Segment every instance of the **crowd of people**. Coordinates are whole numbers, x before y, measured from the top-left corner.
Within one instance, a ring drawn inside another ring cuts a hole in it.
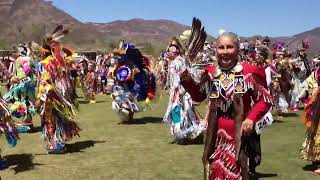
[[[205,42],[202,50],[198,51],[196,58],[190,58],[181,45],[189,43],[183,43],[183,38],[179,38],[181,42],[172,41],[165,52],[161,55],[157,66],[158,82],[159,86],[169,91],[170,97],[168,109],[163,120],[171,125],[171,133],[177,142],[190,141],[204,134],[205,144],[203,156],[205,179],[249,179],[257,174],[255,170],[261,161],[261,145],[260,134],[264,128],[270,126],[274,120],[281,120],[286,113],[304,109],[303,118],[307,128],[307,135],[302,147],[301,155],[303,159],[310,161],[315,165],[319,164],[320,155],[319,150],[319,110],[317,105],[319,100],[318,90],[319,78],[319,56],[310,59],[306,53],[310,45],[304,40],[294,52],[290,52],[287,44],[280,42],[271,42],[270,37],[265,37],[261,42],[258,37],[254,40],[240,39],[237,35],[225,32],[218,37],[214,43]],[[204,118],[198,115],[195,107],[202,101],[208,102],[208,111]],[[316,168],[313,173],[320,175],[320,169]]]
[[[75,136],[79,136],[80,128],[75,119],[78,103],[77,89],[82,90],[88,103],[92,104],[96,103],[95,98],[96,94],[102,94],[111,95],[113,100],[112,107],[121,116],[124,123],[133,119],[133,113],[141,111],[148,106],[154,97],[156,90],[155,77],[152,71],[152,65],[150,57],[145,56],[133,44],[121,42],[118,48],[107,54],[101,54],[93,57],[84,53],[76,53],[70,49],[62,45],[60,41],[68,32],[61,24],[54,29],[52,33],[45,37],[42,45],[33,42],[27,43],[20,43],[12,52],[8,52],[3,56],[0,64],[1,74],[1,83],[7,87],[7,92],[1,96],[0,101],[1,110],[0,119],[0,131],[6,138],[10,145],[15,146],[19,138],[19,133],[31,132],[33,128],[33,117],[39,115],[41,120],[42,134],[47,143],[47,152],[50,154],[59,154],[68,152],[65,143]],[[8,168],[8,163],[0,157],[0,169]],[[138,101],[144,101],[144,105],[140,110],[137,104]]]
[[[19,44],[10,56],[2,58],[0,63],[1,83],[7,85],[7,92],[0,98],[0,131],[12,146],[16,145],[20,133],[29,132],[33,127],[33,117],[37,114],[41,117],[42,135],[47,143],[47,150],[49,154],[66,153],[65,143],[78,135],[81,130],[75,120],[75,110],[78,106],[77,97],[77,88],[82,90],[87,101],[92,104],[96,102],[94,97],[98,94],[110,95],[113,101],[111,106],[119,115],[123,124],[134,120],[133,114],[146,109],[156,95],[156,90],[169,92],[169,100],[167,109],[162,120],[169,125],[174,142],[180,144],[203,138],[204,142],[203,162],[205,179],[249,179],[256,174],[255,170],[262,160],[260,135],[263,129],[271,125],[273,121],[281,119],[283,114],[304,108],[303,119],[307,128],[306,136],[301,153],[303,159],[319,164],[320,160],[320,131],[319,127],[320,111],[320,95],[318,87],[320,80],[320,72],[319,67],[320,55],[313,59],[308,57],[306,53],[310,45],[304,40],[295,52],[290,52],[287,45],[281,42],[272,42],[268,36],[261,41],[258,37],[254,40],[241,39],[234,33],[224,32],[213,42],[206,41],[207,35],[199,19],[194,19],[192,29],[182,33],[180,37],[173,37],[171,42],[156,60],[143,54],[134,44],[121,41],[118,48],[109,53],[99,54],[93,59],[79,55],[61,44],[59,40],[69,32],[59,25],[44,41],[41,46],[35,43]],[[199,103],[207,103],[207,113],[203,116],[196,110]],[[0,157],[0,169],[4,169],[9,165]],[[313,172],[320,175],[320,168]]]

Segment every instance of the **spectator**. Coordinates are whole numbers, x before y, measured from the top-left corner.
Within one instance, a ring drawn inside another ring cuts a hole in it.
[[[263,45],[267,46],[268,48],[271,42],[268,36],[267,35],[263,41]]]

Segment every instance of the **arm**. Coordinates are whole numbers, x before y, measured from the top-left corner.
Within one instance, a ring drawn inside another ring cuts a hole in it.
[[[289,59],[289,64],[293,64],[297,62],[298,62],[299,58],[294,58],[296,59]]]
[[[204,154],[207,161],[209,159],[209,155],[211,155],[212,150],[213,152],[212,148],[215,144],[216,139],[217,123],[217,119],[216,104],[213,98],[209,100],[208,109],[208,113],[206,118],[208,123],[207,130],[206,129],[204,148]]]
[[[245,115],[247,115],[245,122],[243,122],[243,125],[248,126],[248,125],[252,126],[258,121],[270,110],[271,104],[271,99],[272,99],[268,91],[267,86],[265,74],[264,70],[251,65],[250,66],[246,65],[245,67],[244,65],[244,72],[246,75],[245,81],[249,87],[248,91],[245,95],[243,100],[247,106],[251,104],[251,98],[254,102],[254,106],[248,110],[248,109],[244,112],[249,112]],[[248,122],[251,121],[251,123]],[[245,109],[247,108],[246,106]]]
[[[200,89],[201,89],[199,84],[196,84],[195,82],[192,78],[188,70],[184,70],[181,74],[180,76],[181,78],[181,84],[184,88],[191,96],[192,100],[197,101],[195,102],[200,102],[204,101],[207,97],[207,94],[205,92],[201,92]],[[203,77],[203,82],[207,81],[204,78]]]
[[[204,179],[207,180],[208,178],[209,171],[208,168],[210,155],[211,155],[214,149],[214,146],[216,142],[217,130],[217,122],[216,105],[214,100],[212,99],[210,99],[208,107],[208,111],[206,119],[207,119],[208,124],[205,135],[204,150],[202,160],[204,168]]]
[[[252,120],[254,124],[255,123],[258,121],[270,110],[271,106],[271,102],[267,102],[265,99],[265,96],[267,95],[262,94],[259,92],[253,92],[252,98],[254,101],[254,105],[249,112],[246,118],[247,119]],[[259,93],[259,98],[258,96]]]
[[[272,76],[271,72],[272,74],[271,69],[272,68],[268,67],[265,69],[266,76],[266,80],[268,88],[269,87],[272,81],[272,77],[270,76]]]
[[[242,132],[243,128],[248,128],[246,127],[242,127],[242,123],[244,119],[244,108],[243,97],[241,96],[236,96],[238,95],[234,96],[233,104],[235,112],[235,123],[234,128],[235,136],[235,153],[236,159],[238,162],[239,158],[241,144],[241,140]]]

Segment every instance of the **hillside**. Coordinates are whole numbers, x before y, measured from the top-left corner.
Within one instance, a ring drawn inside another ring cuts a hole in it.
[[[52,2],[43,0],[0,0],[0,48],[9,48],[19,42],[34,41],[41,43],[43,37],[59,24],[61,24],[70,29],[70,34],[63,39],[64,44],[78,50],[106,50],[117,46],[120,39],[124,39],[135,43],[146,48],[147,53],[156,54],[167,45],[172,36],[179,35],[185,30],[191,27],[169,20],[153,20],[133,19],[125,21],[120,20],[107,23],[83,23],[52,4]],[[315,29],[298,34],[291,37],[280,37],[270,38],[274,41],[282,41],[288,43],[290,49],[295,49],[300,42],[304,39],[310,40],[311,47],[308,51],[313,54],[317,53],[320,46],[320,27]]]

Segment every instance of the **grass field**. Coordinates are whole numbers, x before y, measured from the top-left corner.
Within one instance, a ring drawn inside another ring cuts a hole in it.
[[[10,148],[1,139],[2,155],[9,160],[10,168],[6,170],[0,171],[1,180],[121,180],[127,179],[138,180],[157,180],[202,179],[202,167],[201,158],[203,145],[199,144],[189,145],[180,145],[172,144],[168,126],[161,122],[167,105],[167,98],[162,98],[153,104],[152,110],[135,114],[135,123],[128,125],[118,125],[119,120],[115,112],[111,108],[111,99],[107,96],[98,95],[96,104],[81,104],[77,119],[82,129],[80,138],[76,138],[68,144],[69,153],[61,155],[46,155],[45,144],[41,137],[38,117],[34,118],[37,127],[35,132],[21,135],[21,139],[15,148]],[[320,179],[308,171],[304,171],[302,167],[311,163],[301,160],[299,152],[305,133],[305,128],[302,124],[299,115],[291,114],[281,122],[273,124],[271,128],[265,130],[262,135],[263,161],[257,171],[261,174],[261,179],[305,180]],[[200,111],[205,113],[205,108],[201,107]]]

